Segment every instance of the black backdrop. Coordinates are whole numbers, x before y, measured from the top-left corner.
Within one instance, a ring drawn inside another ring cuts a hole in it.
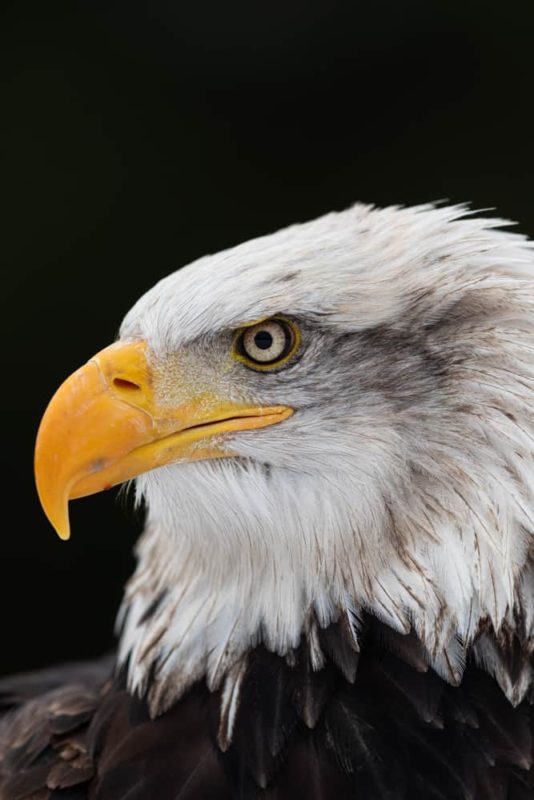
[[[1,403],[3,490],[0,574],[1,672],[29,668],[60,659],[96,655],[111,645],[113,617],[132,563],[130,552],[141,523],[108,492],[71,505],[73,537],[67,545],[57,540],[39,508],[32,479],[32,449],[39,418],[52,392],[67,374],[114,338],[119,322],[131,303],[160,277],[199,255],[360,200],[385,203],[411,203],[443,198],[472,201],[475,207],[496,206],[502,215],[520,220],[520,229],[534,234],[533,48],[534,4],[413,0],[287,0],[283,2],[182,2],[178,0],[53,0],[19,0],[2,9],[0,23],[3,212],[1,237],[2,373]]]

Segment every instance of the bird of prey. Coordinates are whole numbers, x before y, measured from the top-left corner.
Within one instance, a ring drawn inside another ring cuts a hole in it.
[[[45,412],[37,438],[35,462],[37,486],[44,511],[62,539],[69,536],[68,501],[134,479],[137,500],[147,505],[146,527],[137,548],[138,566],[127,586],[118,622],[118,652],[113,658],[4,679],[0,685],[0,800],[225,800],[229,798],[279,800],[532,800],[534,794],[533,650],[534,646],[534,246],[524,236],[506,230],[502,220],[477,217],[464,206],[377,207],[358,205],[200,259],[159,282],[127,313],[118,339],[65,381]]]

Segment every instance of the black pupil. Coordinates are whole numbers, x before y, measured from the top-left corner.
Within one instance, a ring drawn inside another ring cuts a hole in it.
[[[262,350],[267,350],[272,346],[273,342],[273,338],[271,334],[266,330],[260,330],[255,334],[254,338],[254,342],[257,347]]]

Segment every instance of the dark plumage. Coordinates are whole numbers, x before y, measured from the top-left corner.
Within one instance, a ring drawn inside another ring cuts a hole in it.
[[[430,670],[420,671],[413,666],[422,664],[416,639],[403,637],[399,648],[388,630],[373,618],[366,618],[355,682],[349,682],[338,665],[347,662],[347,634],[336,624],[322,632],[330,654],[323,670],[312,672],[304,649],[294,652],[294,665],[260,647],[251,652],[231,745],[223,751],[219,739],[221,698],[199,681],[171,710],[151,721],[144,701],[130,697],[120,674],[111,680],[112,666],[109,659],[90,665],[72,665],[3,681],[0,685],[5,712],[0,728],[1,766],[0,800],[209,800],[260,798],[280,800],[299,797],[315,800],[361,798],[365,800],[531,800],[534,795],[534,712],[529,698],[513,709],[491,677],[470,664],[460,687],[451,687]]]

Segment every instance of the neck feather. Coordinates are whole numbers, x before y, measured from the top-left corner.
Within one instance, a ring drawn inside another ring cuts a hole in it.
[[[204,678],[211,691],[239,678],[248,652],[260,643],[291,661],[297,648],[306,645],[313,670],[320,670],[325,660],[320,632],[334,622],[341,623],[355,651],[359,647],[361,619],[370,613],[397,636],[417,636],[425,662],[449,683],[459,684],[468,656],[491,673],[514,704],[523,699],[532,678],[528,655],[533,640],[534,606],[531,589],[534,568],[526,546],[510,545],[518,540],[514,495],[497,494],[506,507],[480,504],[480,492],[492,497],[492,472],[486,472],[484,487],[464,471],[446,485],[421,471],[408,499],[391,476],[390,491],[396,494],[395,504],[386,494],[355,497],[354,483],[339,473],[322,473],[320,494],[315,489],[316,477],[263,468],[247,462],[221,466],[206,462],[178,467],[160,470],[145,477],[138,487],[149,506],[147,527],[138,545],[138,568],[128,585],[120,617],[121,635],[119,658],[127,667],[129,690],[147,696],[153,716],[173,704],[194,682]],[[518,647],[525,656],[512,670],[507,659],[508,649]]]

